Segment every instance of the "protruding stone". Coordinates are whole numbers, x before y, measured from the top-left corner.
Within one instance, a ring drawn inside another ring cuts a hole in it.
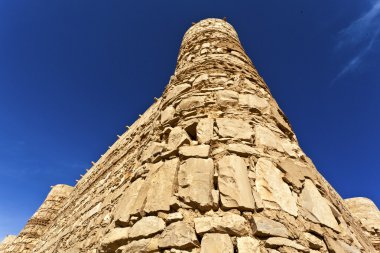
[[[107,234],[103,237],[100,243],[102,252],[107,253],[115,252],[116,249],[125,244],[128,242],[128,238],[130,228],[115,228],[112,230]]]
[[[214,167],[212,159],[189,158],[182,164],[181,164],[178,175],[178,183],[179,187],[178,192],[178,196],[182,198],[184,202],[194,206],[202,210],[207,210],[211,209],[213,205],[213,201],[211,191],[213,188],[213,183]]]
[[[166,219],[167,222],[170,223],[183,220],[183,215],[179,212],[174,212],[176,213],[172,213],[168,214],[167,218]]]
[[[173,106],[169,106],[166,108],[161,113],[161,117],[160,122],[161,120],[161,124],[165,124],[169,122],[174,118],[175,112],[175,108]]]
[[[295,197],[290,190],[289,186],[283,181],[283,173],[278,169],[274,165],[271,161],[264,158],[260,158],[256,164],[256,173],[257,177],[256,182],[256,186],[257,190],[261,197],[264,201],[264,206],[267,208],[277,209],[281,209],[285,211],[294,216],[297,216],[298,212],[297,201],[296,195]]]
[[[218,161],[218,173],[219,171],[218,182],[219,189],[221,196],[221,203],[224,208],[228,209],[233,208],[237,208],[243,210],[255,210],[255,201],[253,197],[251,188],[248,177],[247,165],[244,160],[244,159],[235,155],[231,155],[229,156],[225,156]]]
[[[226,234],[212,233],[214,234],[205,234],[202,239],[201,245],[201,249],[200,253],[234,253],[233,246],[230,236]]]
[[[224,107],[226,107],[237,104],[238,100],[238,93],[234,91],[228,90],[221,90],[216,92],[216,100],[218,104]]]
[[[200,107],[204,106],[205,101],[205,97],[203,96],[191,96],[193,97],[186,98],[182,100],[176,108],[179,111],[186,111],[194,109]]]
[[[310,233],[304,233],[304,236],[308,243],[309,243],[309,247],[312,249],[318,250],[326,246],[325,245],[323,241],[323,240],[314,235]]]
[[[210,150],[210,146],[208,145],[198,145],[196,146],[184,146],[180,147],[179,152],[180,155],[184,157],[190,157],[203,158],[207,158],[209,155]]]
[[[209,77],[208,74],[203,74],[199,75],[195,80],[194,79],[193,86],[197,86],[201,83],[207,80],[208,80]]]
[[[249,156],[255,154],[259,153],[258,152],[256,149],[250,146],[244,144],[238,143],[234,144],[228,144],[227,149],[229,152],[234,153],[241,156]]]
[[[197,141],[202,144],[206,144],[210,142],[210,141],[213,136],[213,129],[214,121],[213,119],[205,118],[204,119],[200,119],[198,124],[196,128],[196,131]]]
[[[184,144],[190,144],[191,142],[190,138],[186,132],[185,130],[184,130],[180,127],[174,127],[169,134],[168,141],[168,149],[171,150],[175,150],[179,147]]]
[[[173,86],[172,87],[167,94],[166,98],[165,99],[166,101],[170,101],[173,98],[179,97],[178,96],[191,88],[191,85],[186,83],[182,84],[181,84]]]
[[[165,222],[162,219],[155,216],[146,216],[148,217],[144,217],[135,223],[132,227],[129,232],[129,238],[134,239],[146,238],[156,234],[164,230],[165,226]]]
[[[253,228],[253,232],[255,236],[265,236],[263,237],[271,236],[282,237],[286,238],[290,235],[288,230],[287,229],[283,224],[267,218],[263,217],[257,217],[257,216],[252,219],[254,219]]]
[[[253,109],[255,109],[259,111],[263,111],[268,107],[268,103],[265,98],[262,98],[252,94],[239,94],[239,105],[243,107],[247,107]]]
[[[280,137],[277,136],[269,129],[260,125],[256,125],[255,128],[255,145],[258,147],[263,148],[267,148],[276,150],[280,152],[284,152],[284,150],[281,144],[281,142]]]
[[[272,248],[276,248],[284,246],[293,248],[300,251],[304,252],[308,252],[309,250],[305,247],[295,242],[295,241],[280,237],[270,237],[270,238],[266,240],[266,247]]]
[[[194,219],[195,227],[197,234],[212,233],[227,233],[231,235],[237,236],[241,236],[248,235],[251,230],[247,221],[245,218],[239,215],[231,213],[227,213],[223,216],[201,217]]]
[[[253,132],[251,127],[248,122],[239,119],[227,118],[217,118],[216,121],[218,129],[218,132],[220,136],[226,138],[230,138],[246,140],[250,140],[253,134]]]
[[[163,248],[190,249],[199,246],[199,243],[193,228],[185,222],[180,221],[171,224],[165,229],[160,238],[159,243],[159,248]]]
[[[328,204],[326,198],[322,197],[318,190],[311,180],[305,179],[304,187],[299,197],[300,205],[306,210],[305,216],[310,220],[317,223],[321,223],[339,232],[339,226]]]
[[[260,241],[255,238],[249,237],[241,237],[237,238],[237,245],[238,253],[262,253],[262,252],[259,245]]]

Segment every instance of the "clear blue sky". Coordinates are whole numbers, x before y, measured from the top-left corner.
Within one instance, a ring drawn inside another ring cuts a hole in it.
[[[16,234],[43,201],[52,185],[60,183],[74,185],[76,180],[117,138],[153,101],[153,97],[159,97],[174,70],[179,47],[183,35],[192,22],[209,17],[226,17],[238,32],[243,46],[266,81],[279,104],[291,121],[302,148],[313,160],[319,170],[343,197],[367,196],[380,205],[380,70],[380,1],[352,0],[306,1],[302,0],[282,1],[275,0],[261,1],[160,1],[32,0],[0,0],[0,239],[6,234]]]

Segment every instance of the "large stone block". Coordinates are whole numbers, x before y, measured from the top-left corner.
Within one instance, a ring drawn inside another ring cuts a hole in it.
[[[197,123],[196,131],[197,141],[202,144],[202,143],[205,144],[209,143],[213,136],[214,122],[214,120],[213,119],[205,118],[204,119],[200,119],[198,125]]]
[[[189,249],[200,246],[196,236],[194,229],[188,224],[184,222],[180,221],[171,224],[165,229],[160,238],[159,243],[159,247],[164,249],[166,248],[185,249]]]
[[[201,246],[201,253],[233,253],[234,251],[232,242],[230,236],[226,234],[213,233],[211,234],[205,234],[202,239]]]
[[[196,218],[194,219],[195,229],[197,234],[212,233],[227,233],[234,236],[241,236],[248,235],[251,231],[249,224],[245,218],[239,215],[231,213],[227,213],[222,216],[207,216]]]
[[[230,138],[246,140],[250,141],[253,134],[253,131],[249,123],[245,121],[239,119],[227,118],[219,118],[215,120],[218,128],[218,132],[220,136],[226,138]]]

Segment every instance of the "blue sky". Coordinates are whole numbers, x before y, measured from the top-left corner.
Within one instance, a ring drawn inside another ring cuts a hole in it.
[[[74,185],[76,180],[117,139],[116,135],[125,131],[125,125],[130,125],[162,92],[174,70],[179,46],[183,35],[192,22],[209,17],[226,17],[238,32],[243,46],[266,81],[274,96],[290,120],[303,149],[312,159],[319,170],[343,197],[367,196],[380,205],[380,148],[380,73],[379,69],[380,45],[380,1],[360,0],[294,1],[197,1],[123,1],[71,0],[59,1],[37,0],[1,0],[0,5],[0,237],[18,232],[43,201],[52,185],[60,183]]]

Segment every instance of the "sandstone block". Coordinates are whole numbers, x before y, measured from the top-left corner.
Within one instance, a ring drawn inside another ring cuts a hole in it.
[[[172,213],[168,214],[167,218],[166,219],[167,222],[170,223],[183,220],[183,216],[182,213],[178,212],[174,212],[176,213]]]
[[[175,108],[173,106],[169,106],[166,108],[161,113],[161,119],[160,117],[161,124],[165,124],[169,122],[174,118],[175,112]]]
[[[149,147],[144,150],[141,156],[141,161],[147,161],[147,160],[157,156],[158,155],[165,150],[166,145],[163,143],[153,142]]]
[[[196,235],[193,228],[185,222],[180,221],[171,224],[165,229],[160,238],[159,243],[159,248],[163,248],[190,249],[196,247],[199,245]]]
[[[129,232],[129,238],[133,239],[137,239],[146,238],[158,233],[164,230],[165,226],[165,222],[162,219],[155,216],[148,216],[142,218],[133,225]]]
[[[210,150],[210,146],[208,145],[198,145],[196,146],[183,146],[179,148],[179,154],[184,157],[191,157],[206,158],[208,157]]]
[[[204,106],[205,100],[205,96],[194,96],[183,99],[176,108],[179,111],[186,111],[194,109],[200,107]]]
[[[266,99],[264,98],[258,97],[257,95],[249,94],[239,94],[239,105],[243,107],[247,107],[253,109],[255,109],[259,111],[264,111],[268,106],[269,105]]]
[[[266,247],[272,248],[276,248],[284,246],[286,247],[290,247],[303,252],[307,252],[310,250],[305,247],[304,246],[297,243],[295,241],[280,237],[272,237],[266,240]]]
[[[101,239],[100,245],[101,251],[105,253],[111,252],[115,252],[117,248],[128,242],[128,238],[130,228],[115,228],[112,230]]]
[[[186,131],[184,130],[180,127],[174,127],[169,134],[168,141],[168,149],[171,150],[175,150],[180,146],[184,144],[190,144],[191,142],[191,140]]]
[[[200,120],[196,128],[196,131],[197,141],[202,144],[206,144],[210,142],[210,141],[213,136],[213,129],[214,121],[213,119],[205,118],[204,119],[200,119]]]
[[[240,237],[238,238],[237,239],[237,245],[238,253],[260,253],[262,252],[260,248],[259,243],[260,241],[255,238],[249,237]]]
[[[228,144],[227,149],[229,152],[234,153],[240,156],[251,156],[249,155],[257,154],[258,152],[256,149],[250,146],[244,144],[238,143],[234,144]]]
[[[318,250],[326,246],[325,245],[323,241],[323,240],[314,235],[310,233],[304,233],[304,236],[308,243],[310,248],[313,249]]]
[[[269,236],[282,237],[286,238],[290,236],[289,232],[285,226],[281,223],[275,221],[264,217],[254,217],[253,231],[255,236]]]
[[[239,119],[225,118],[217,118],[216,121],[218,129],[218,132],[221,137],[228,138],[232,138],[246,140],[250,141],[253,134],[253,133],[252,129],[248,122]]]
[[[239,215],[231,213],[227,213],[222,216],[199,217],[194,219],[195,227],[197,234],[212,233],[227,233],[231,235],[240,236],[248,235],[251,230],[247,221],[245,218]]]
[[[143,239],[132,241],[127,245],[121,247],[115,252],[118,253],[150,253],[159,252],[158,243],[158,238],[150,238],[148,239]]]
[[[191,88],[191,85],[186,83],[183,84],[180,84],[172,87],[167,94],[167,95],[165,99],[166,101],[170,101],[173,98],[179,97],[178,96]]]
[[[214,234],[205,234],[202,239],[201,246],[201,253],[232,253],[234,252],[233,247],[233,245],[230,236],[226,234],[212,233]]]
[[[276,168],[272,162],[264,158],[259,158],[256,164],[256,172],[257,178],[255,183],[257,190],[261,197],[264,201],[264,206],[267,208],[277,209],[281,209],[285,211],[294,216],[297,216],[298,212],[297,201],[296,195],[295,197],[290,190],[289,186],[283,181],[283,174],[280,170]]]
[[[224,107],[226,107],[237,104],[238,100],[238,93],[234,91],[228,90],[221,90],[216,92],[216,100],[218,104]]]
[[[235,155],[231,155],[229,156],[225,156],[218,161],[218,185],[221,197],[221,203],[224,208],[237,208],[243,210],[255,210],[255,201],[253,197],[252,192],[251,186],[249,182],[248,176],[247,165],[244,160],[244,159]]]
[[[281,140],[280,137],[275,135],[271,130],[265,127],[258,125],[255,128],[255,144],[257,147],[268,148],[276,150],[280,152],[284,152],[284,150],[281,144]]]

